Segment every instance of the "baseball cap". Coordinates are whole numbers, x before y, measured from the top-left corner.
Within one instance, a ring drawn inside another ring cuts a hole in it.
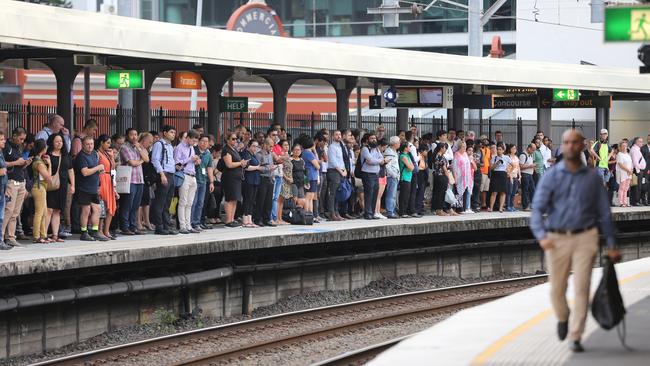
[[[608,130],[606,129],[601,129],[600,132],[600,134],[608,134]]]

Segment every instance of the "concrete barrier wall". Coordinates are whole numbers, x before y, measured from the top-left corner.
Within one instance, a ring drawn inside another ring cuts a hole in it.
[[[245,274],[238,274],[233,277],[202,284],[189,288],[147,292],[109,298],[103,298],[24,309],[0,314],[0,346],[0,358],[43,352],[85,340],[116,328],[159,321],[156,316],[161,310],[178,315],[200,308],[203,316],[218,317],[242,314]],[[293,295],[324,290],[353,290],[368,285],[371,281],[411,274],[434,275],[468,278],[477,278],[506,273],[533,273],[544,269],[544,255],[536,246],[515,246],[397,257],[342,263],[333,265],[308,267],[252,273],[253,283],[251,297],[252,309],[271,304]],[[650,239],[641,242],[621,244],[625,261],[650,256]]]

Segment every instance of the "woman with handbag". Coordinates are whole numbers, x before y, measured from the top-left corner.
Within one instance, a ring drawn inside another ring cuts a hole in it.
[[[41,140],[37,140],[29,155],[34,158],[31,166],[34,183],[31,190],[35,208],[33,223],[33,243],[37,243],[44,244],[53,242],[47,236],[46,218],[47,210],[47,184],[51,182],[52,178],[52,173],[51,164],[49,158],[45,153],[47,148],[45,141]]]
[[[68,194],[74,194],[75,188],[75,183],[74,171],[67,147],[64,146],[65,142],[60,134],[54,134],[49,136],[47,143],[47,154],[50,158],[53,173],[51,182],[47,186],[47,202],[46,229],[51,225],[52,241],[57,242],[64,242],[64,240],[58,236],[61,220],[61,214],[66,207]]]
[[[112,240],[117,239],[109,233],[112,219],[115,215],[117,206],[117,199],[119,199],[119,195],[116,191],[114,183],[115,169],[115,164],[114,153],[111,147],[111,139],[108,135],[102,134],[97,141],[97,148],[99,159],[99,163],[104,166],[104,171],[100,174],[99,181],[100,179],[99,196],[104,205],[105,211],[105,216],[103,224],[101,228],[103,235]]]
[[[444,211],[445,201],[445,196],[449,187],[451,174],[448,168],[448,161],[445,155],[449,146],[445,143],[439,143],[433,151],[434,156],[432,164],[434,186],[433,184],[432,207],[432,211],[434,211],[437,216],[444,216],[457,215],[453,209],[448,212]]]

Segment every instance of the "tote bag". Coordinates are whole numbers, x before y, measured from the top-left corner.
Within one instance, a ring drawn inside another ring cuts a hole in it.
[[[118,194],[130,194],[130,187],[131,181],[132,167],[127,165],[119,165],[116,169],[116,190]]]

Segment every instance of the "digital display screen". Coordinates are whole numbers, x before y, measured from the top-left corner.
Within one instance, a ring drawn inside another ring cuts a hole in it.
[[[442,106],[443,102],[443,88],[419,88],[419,104],[424,105],[431,105]]]
[[[418,105],[418,88],[398,88],[397,91],[398,96],[396,101],[398,105]]]

